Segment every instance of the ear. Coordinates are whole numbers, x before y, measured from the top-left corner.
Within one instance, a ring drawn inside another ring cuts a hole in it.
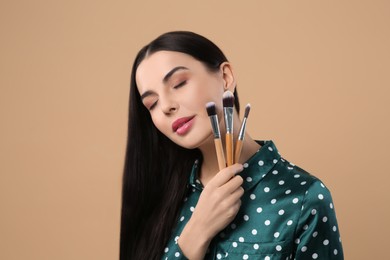
[[[224,82],[224,90],[230,90],[233,94],[236,86],[236,83],[232,67],[230,63],[228,62],[223,62],[220,66],[220,70],[222,74],[222,78]]]

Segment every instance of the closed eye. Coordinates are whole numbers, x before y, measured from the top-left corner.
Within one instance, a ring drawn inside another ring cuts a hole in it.
[[[176,89],[177,89],[183,86],[188,82],[186,80],[182,82],[175,86],[173,87]]]
[[[157,105],[157,101],[153,103],[149,108],[149,110],[151,110]]]

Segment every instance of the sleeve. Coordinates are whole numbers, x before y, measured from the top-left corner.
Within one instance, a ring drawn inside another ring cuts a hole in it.
[[[301,213],[296,232],[296,237],[295,241],[296,247],[295,260],[316,259],[344,260],[342,245],[333,202],[330,192],[320,180],[316,179],[306,192],[303,202]]]
[[[174,242],[173,243],[169,243],[167,247],[164,249],[164,253],[161,259],[164,260],[169,260],[173,259],[178,260],[187,260],[189,259],[185,256],[177,243],[177,241],[179,237],[177,236],[174,240]]]

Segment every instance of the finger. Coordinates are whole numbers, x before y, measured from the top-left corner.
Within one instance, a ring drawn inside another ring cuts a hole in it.
[[[228,193],[232,193],[240,187],[243,183],[243,178],[239,175],[237,175],[232,178],[226,183],[220,187],[222,191]]]
[[[234,191],[229,195],[227,199],[230,200],[230,203],[234,203],[239,200],[240,200],[240,199],[244,193],[244,189],[241,187],[240,187]]]
[[[238,173],[242,171],[244,169],[243,168],[242,164],[238,164],[238,163],[231,166],[225,168],[218,173],[209,183],[210,184],[216,187],[220,187],[221,186],[227,182]]]

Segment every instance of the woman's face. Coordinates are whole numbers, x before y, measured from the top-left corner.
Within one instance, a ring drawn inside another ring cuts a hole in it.
[[[210,72],[202,63],[191,56],[180,52],[164,51],[159,51],[143,59],[136,72],[136,82],[143,104],[149,111],[154,124],[164,135],[177,144],[183,147],[190,149],[199,147],[203,145],[208,141],[213,141],[213,136],[210,121],[205,106],[207,102],[215,102],[219,119],[222,120],[222,96],[225,90],[226,90],[235,84],[231,82],[233,79],[231,72],[230,64],[226,63],[222,64],[219,71],[215,72]]]

